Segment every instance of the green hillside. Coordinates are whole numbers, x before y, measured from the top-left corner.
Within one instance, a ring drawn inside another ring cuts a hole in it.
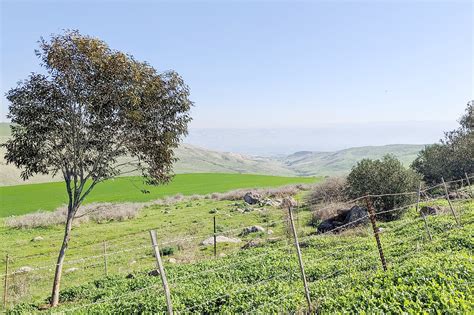
[[[364,158],[379,158],[388,153],[396,155],[405,165],[409,165],[415,158],[424,145],[409,145],[401,144],[395,145],[360,147],[346,149],[334,152],[315,152],[307,151],[295,153],[285,157],[261,157],[225,152],[214,151],[183,143],[175,152],[179,160],[173,168],[176,174],[193,173],[234,173],[291,176],[327,176],[347,174],[353,165]],[[9,185],[16,185],[26,183],[40,183],[58,180],[45,175],[37,175],[25,182],[20,179],[20,171],[12,165],[6,165],[4,158],[5,149],[0,146],[0,174],[0,186]],[[0,142],[4,142],[10,136],[9,124],[0,122]]]
[[[425,145],[393,144],[395,145],[358,147],[332,152],[309,152],[311,151],[298,152],[281,159],[282,163],[289,169],[293,170],[296,174],[308,176],[317,174],[322,176],[328,175],[330,176],[347,174],[354,165],[359,161],[365,158],[378,159],[387,154],[393,154],[407,166],[415,159],[419,151],[423,149]]]
[[[283,177],[260,175],[211,173],[198,173],[194,174],[178,174],[169,185],[151,186],[145,185],[140,177],[121,177],[98,184],[86,200],[87,203],[96,202],[143,202],[177,194],[189,195],[196,194],[206,194],[216,192],[223,192],[235,189],[244,188],[271,187],[299,183],[314,183],[321,179],[306,177]],[[67,203],[67,198],[64,183],[60,182],[33,184],[0,187],[1,202],[0,207],[0,217],[22,214],[38,210],[50,210]],[[141,190],[145,189],[150,192],[145,194]]]

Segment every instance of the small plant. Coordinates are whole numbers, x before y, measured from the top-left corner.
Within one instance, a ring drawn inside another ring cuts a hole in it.
[[[160,255],[163,256],[169,256],[174,254],[175,250],[175,248],[170,246],[166,247],[164,247],[160,249]]]

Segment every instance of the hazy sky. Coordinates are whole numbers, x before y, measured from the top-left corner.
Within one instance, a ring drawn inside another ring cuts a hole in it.
[[[331,1],[283,2],[261,1],[176,1],[172,2],[108,1],[3,1],[1,7],[1,90],[3,94],[31,72],[40,70],[34,52],[38,38],[69,28],[103,39],[113,48],[133,54],[138,59],[147,61],[160,70],[174,69],[180,73],[191,88],[191,97],[195,103],[193,128],[319,128],[322,124],[339,123],[433,121],[452,123],[460,116],[468,100],[473,99],[473,5],[471,1]],[[5,120],[7,101],[2,97],[0,120]]]

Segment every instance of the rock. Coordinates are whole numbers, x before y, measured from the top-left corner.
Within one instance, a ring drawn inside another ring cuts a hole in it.
[[[457,191],[459,192],[451,192],[448,194],[450,199],[470,199],[470,196],[466,193],[462,191]]]
[[[160,275],[159,271],[157,269],[153,269],[155,270],[152,270],[147,273],[149,277],[150,276],[156,277]]]
[[[227,255],[225,253],[221,253],[220,252],[219,257],[224,257]]]
[[[71,268],[70,268],[66,270],[65,271],[66,274],[74,272],[78,270],[79,270],[79,268],[73,267]]]
[[[271,231],[270,228],[267,232],[268,235],[270,235],[274,233],[272,229]]]
[[[364,207],[355,206],[350,209],[342,209],[338,211],[336,216],[323,221],[317,228],[318,233],[323,233],[331,231],[344,225],[344,228],[348,228],[367,223],[368,221],[368,217],[361,220],[360,219],[367,215],[367,211]],[[343,228],[337,230],[339,232],[343,230]]]
[[[33,268],[28,266],[24,266],[20,268],[17,271],[17,273],[27,273],[33,271]]]
[[[261,244],[261,242],[257,240],[252,240],[250,241],[240,248],[244,250],[247,249],[254,247],[260,246]]]
[[[216,243],[237,243],[241,242],[241,240],[237,238],[232,238],[220,235],[219,234],[216,238]],[[200,243],[203,245],[214,245],[214,237],[210,237]]]
[[[256,204],[260,202],[261,198],[260,194],[259,194],[255,192],[247,192],[244,196],[244,201],[249,204],[252,205]]]
[[[297,206],[298,205],[296,200],[294,198],[290,197],[284,197],[282,201],[280,205],[280,206],[285,208],[292,207],[292,208]]]
[[[436,215],[440,209],[437,207],[423,206],[419,211],[421,216]]]
[[[135,275],[131,273],[130,273],[124,278],[129,279],[134,279],[135,277]]]
[[[241,231],[240,236],[244,236],[249,234],[252,233],[259,232],[263,232],[266,230],[262,227],[257,225],[253,226],[252,226],[244,228],[242,232]]]
[[[177,262],[178,261],[174,258],[169,258],[169,260],[168,261],[173,264],[176,264]]]
[[[354,226],[366,223],[366,221],[367,223],[369,218],[364,216],[368,215],[367,209],[362,207],[357,206],[353,206],[346,215],[345,219],[343,223],[344,224],[346,224],[354,222],[353,224],[350,224],[350,226]]]
[[[135,260],[131,260],[133,261],[130,261],[129,265],[132,265],[137,263],[137,261]]]
[[[36,236],[38,237],[34,237],[31,241],[36,242],[42,241],[45,239],[41,236]]]

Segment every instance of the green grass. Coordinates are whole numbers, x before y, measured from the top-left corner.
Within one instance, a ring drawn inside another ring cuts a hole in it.
[[[450,213],[427,217],[434,239],[430,242],[427,238],[422,220],[412,208],[400,220],[379,224],[383,229],[381,239],[388,265],[387,273],[381,270],[377,249],[368,225],[337,235],[318,236],[310,234],[315,231],[306,225],[309,220],[309,211],[301,210],[298,221],[303,256],[313,304],[322,313],[473,313],[472,276],[474,272],[472,262],[474,244],[471,235],[474,224],[474,202],[461,201],[454,204],[461,217],[463,227],[457,227]],[[192,251],[183,244],[172,257],[178,258],[179,264],[172,264],[164,259],[175,310],[179,312],[212,313],[294,313],[305,309],[305,301],[295,252],[292,245],[288,246],[283,225],[279,224],[273,228],[281,241],[252,249],[236,251],[236,246],[219,246],[219,252],[227,252],[227,257],[212,259],[212,248],[197,245],[200,239],[193,240]],[[155,267],[148,249],[140,248],[140,244],[150,243],[145,232],[134,242],[136,250],[122,254],[109,262],[111,270],[108,277],[103,277],[103,258],[76,264],[82,270],[65,275],[60,307],[54,311],[84,314],[103,314],[140,312],[149,313],[163,313],[166,307],[159,277],[148,277],[145,272]],[[160,236],[176,236],[188,229],[197,233],[211,230],[212,221],[208,209],[218,207],[220,217],[225,228],[258,222],[263,225],[263,216],[257,210],[243,215],[232,212],[232,202],[201,200],[179,204],[167,214],[158,211]],[[92,239],[92,229],[112,233],[112,229],[120,230],[120,223],[111,223],[106,225],[88,224],[78,237]],[[16,307],[17,312],[31,312],[45,302],[38,294],[34,304],[25,303]],[[43,298],[48,294],[48,286],[31,276],[32,288],[43,287]],[[272,218],[281,218],[283,214],[281,210],[270,208]],[[28,238],[23,231],[14,231],[15,240]],[[269,240],[267,235],[253,235],[245,239]],[[187,260],[188,251],[200,256]],[[90,254],[91,250],[83,249],[82,256]],[[157,212],[162,206],[147,209]],[[136,264],[130,265],[130,259],[139,260]],[[131,248],[131,244],[113,249]],[[131,271],[133,278],[124,277]],[[447,207],[446,202],[440,201],[440,205]],[[15,244],[7,244],[14,251]],[[15,268],[21,265],[18,258]],[[94,261],[98,265],[88,267]],[[95,253],[100,254],[99,245]]]
[[[87,198],[85,203],[98,202],[143,202],[177,194],[189,195],[196,194],[206,194],[216,192],[223,192],[240,188],[271,187],[297,183],[314,183],[322,178],[308,177],[289,177],[258,175],[213,173],[203,173],[201,174],[177,174],[170,184],[159,186],[151,186],[145,185],[140,177],[120,177],[97,185]],[[0,187],[1,202],[0,207],[0,217],[23,214],[39,210],[52,210],[68,202],[64,182],[59,182]],[[146,194],[141,192],[142,188],[151,192]]]

